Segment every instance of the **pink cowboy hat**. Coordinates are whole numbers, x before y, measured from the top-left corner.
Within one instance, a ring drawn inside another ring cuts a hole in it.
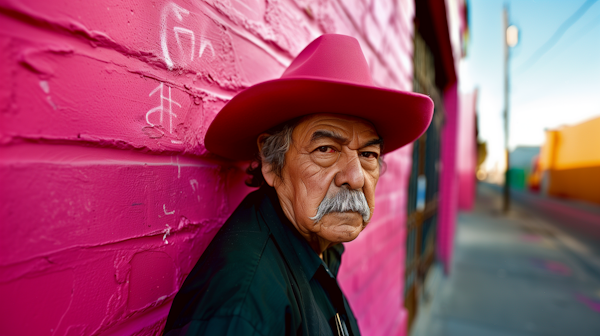
[[[296,57],[280,78],[260,83],[246,89],[238,94],[224,106],[209,127],[205,139],[205,146],[212,153],[234,160],[248,160],[253,158],[257,152],[256,139],[260,134],[273,127],[295,118],[316,113],[334,113],[359,117],[371,122],[385,142],[383,154],[388,153],[414,141],[424,133],[430,124],[433,114],[433,101],[426,95],[377,87],[373,84],[368,65],[357,40],[352,37],[334,34],[325,34],[314,40]]]

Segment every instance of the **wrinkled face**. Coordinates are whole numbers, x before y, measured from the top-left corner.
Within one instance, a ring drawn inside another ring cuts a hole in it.
[[[316,222],[310,218],[316,215],[320,204],[326,197],[333,198],[342,188],[363,192],[369,209],[365,215],[369,220],[373,212],[375,191],[380,172],[379,161],[381,141],[372,124],[360,118],[333,114],[315,114],[305,117],[295,128],[292,135],[292,145],[286,155],[281,179],[265,176],[268,183],[275,187],[285,214],[301,233],[312,245],[317,239],[324,248],[332,244],[350,241],[356,238],[366,225],[363,215],[355,211],[333,212],[325,215]]]

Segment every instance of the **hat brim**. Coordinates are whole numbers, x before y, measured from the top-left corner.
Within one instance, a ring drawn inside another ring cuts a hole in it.
[[[258,150],[256,140],[259,135],[273,127],[295,118],[316,113],[332,113],[358,117],[371,122],[379,135],[385,142],[383,154],[393,151],[414,141],[426,131],[432,119],[434,106],[433,101],[426,95],[337,81],[331,81],[313,78],[286,78],[268,81],[257,84],[241,92],[225,105],[208,128],[205,140],[205,146],[211,152],[223,157],[235,160],[251,160]]]

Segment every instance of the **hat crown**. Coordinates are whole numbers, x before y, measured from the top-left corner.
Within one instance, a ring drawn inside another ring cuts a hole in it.
[[[358,41],[354,38],[349,36],[334,34],[325,34],[316,39],[307,46],[292,62],[280,78],[307,77],[347,82],[363,85],[367,85],[372,86],[373,84],[368,65]]]

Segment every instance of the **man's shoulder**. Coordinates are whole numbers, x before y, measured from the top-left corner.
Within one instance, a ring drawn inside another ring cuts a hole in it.
[[[257,331],[262,334],[272,334],[273,330],[283,330],[286,312],[291,308],[294,297],[293,290],[291,285],[294,281],[290,276],[284,260],[272,240],[261,241],[262,236],[256,235],[252,243],[244,245],[247,247],[254,245],[247,250],[226,258],[225,265],[212,273],[209,287],[205,294],[204,301],[198,309],[194,317],[196,320],[229,319],[241,318],[247,321],[251,321]]]
[[[253,191],[246,196],[229,217],[223,226],[219,233],[222,234],[233,231],[246,232],[252,231],[253,232],[262,232],[268,235],[269,233],[268,227],[264,225],[260,212],[261,207],[266,198],[265,191],[261,189]]]
[[[259,333],[269,334],[273,327],[279,327],[272,325],[274,320],[285,320],[284,316],[273,316],[286,311],[291,293],[289,276],[284,259],[273,240],[268,228],[261,219],[257,206],[256,195],[250,194],[233,213],[215,237],[185,281],[174,303],[187,305],[187,309],[182,306],[177,314],[181,318],[174,324],[181,325],[193,321],[222,321],[231,318],[240,318],[252,322]]]
[[[218,259],[223,258],[232,259],[236,259],[240,261],[250,261],[256,259],[261,256],[261,252],[269,239],[270,231],[268,227],[262,219],[259,208],[262,199],[260,189],[247,195],[219,230],[217,234],[213,239],[199,262],[210,257]]]
[[[229,275],[235,275],[238,279],[252,276],[261,260],[271,257],[269,253],[264,253],[266,247],[270,240],[270,231],[260,217],[259,205],[260,201],[260,194],[258,190],[247,196],[224,224],[204,252],[195,268],[200,268],[206,273],[218,274],[218,272],[225,272]]]
[[[264,233],[250,231],[243,234],[228,233],[221,236],[203,258],[202,264],[189,275],[186,288],[182,288],[182,294],[188,293],[196,297],[194,311],[191,319],[203,329],[212,330],[218,326],[228,327],[224,321],[247,321],[258,334],[266,335],[273,334],[274,330],[285,330],[285,314],[289,312],[293,298],[292,282],[286,269],[285,263],[273,241]]]

